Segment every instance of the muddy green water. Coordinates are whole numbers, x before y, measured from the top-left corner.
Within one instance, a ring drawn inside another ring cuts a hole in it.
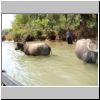
[[[65,42],[48,42],[52,49],[52,56],[28,56],[23,53],[24,52],[14,50],[15,46],[15,44],[14,42],[10,42],[4,41],[6,42],[2,42],[2,69],[5,69],[9,75],[26,86],[97,86],[98,84],[98,65],[94,64],[89,64],[85,63],[77,58],[74,52],[75,43],[74,45],[69,45]]]

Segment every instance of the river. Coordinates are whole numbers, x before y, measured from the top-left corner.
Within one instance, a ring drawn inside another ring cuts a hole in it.
[[[22,52],[18,50],[17,52],[15,49],[16,44],[14,42],[4,41],[6,42],[2,42],[2,69],[6,70],[8,74],[9,75],[21,83],[26,86],[97,86],[98,84],[98,65],[96,64],[91,64],[85,63],[76,57],[74,50],[75,44],[71,45],[68,45],[67,42],[52,42],[48,41],[48,44],[51,46],[52,50],[52,55],[48,56],[28,56],[26,55]]]

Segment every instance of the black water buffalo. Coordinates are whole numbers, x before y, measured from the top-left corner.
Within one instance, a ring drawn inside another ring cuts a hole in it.
[[[75,48],[75,52],[78,58],[86,62],[91,63],[98,63],[98,42],[94,40],[88,39],[81,39],[77,41]]]
[[[16,46],[15,50],[19,50],[23,51],[26,55],[31,55],[36,56],[41,55],[45,56],[50,55],[51,50],[50,46],[49,46],[45,43],[43,42],[39,43],[31,42],[27,42],[23,43],[19,42],[17,44],[17,48]]]

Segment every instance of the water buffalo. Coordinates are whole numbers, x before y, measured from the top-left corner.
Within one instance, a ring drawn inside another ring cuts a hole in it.
[[[88,63],[98,63],[98,49],[97,51],[98,47],[98,42],[94,40],[88,39],[81,39],[77,41],[75,48],[75,52],[78,58]]]
[[[23,51],[26,55],[34,55],[32,56],[44,55],[45,56],[50,55],[51,49],[47,44],[43,42],[43,43],[27,42],[23,43],[19,42],[17,44],[17,48],[16,46],[15,50],[19,50]]]

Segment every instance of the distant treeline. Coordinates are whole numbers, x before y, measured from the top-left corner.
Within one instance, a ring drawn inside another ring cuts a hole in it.
[[[31,41],[32,40],[44,40],[46,39],[55,40],[57,36],[59,36],[59,40],[66,40],[66,31],[71,30],[74,34],[74,39],[77,38],[77,39],[82,38],[88,38],[97,37],[98,33],[98,15],[96,14],[16,14],[15,19],[12,24],[12,28],[7,30],[8,29],[2,30],[2,40],[8,39],[6,40],[23,41],[26,39]]]

